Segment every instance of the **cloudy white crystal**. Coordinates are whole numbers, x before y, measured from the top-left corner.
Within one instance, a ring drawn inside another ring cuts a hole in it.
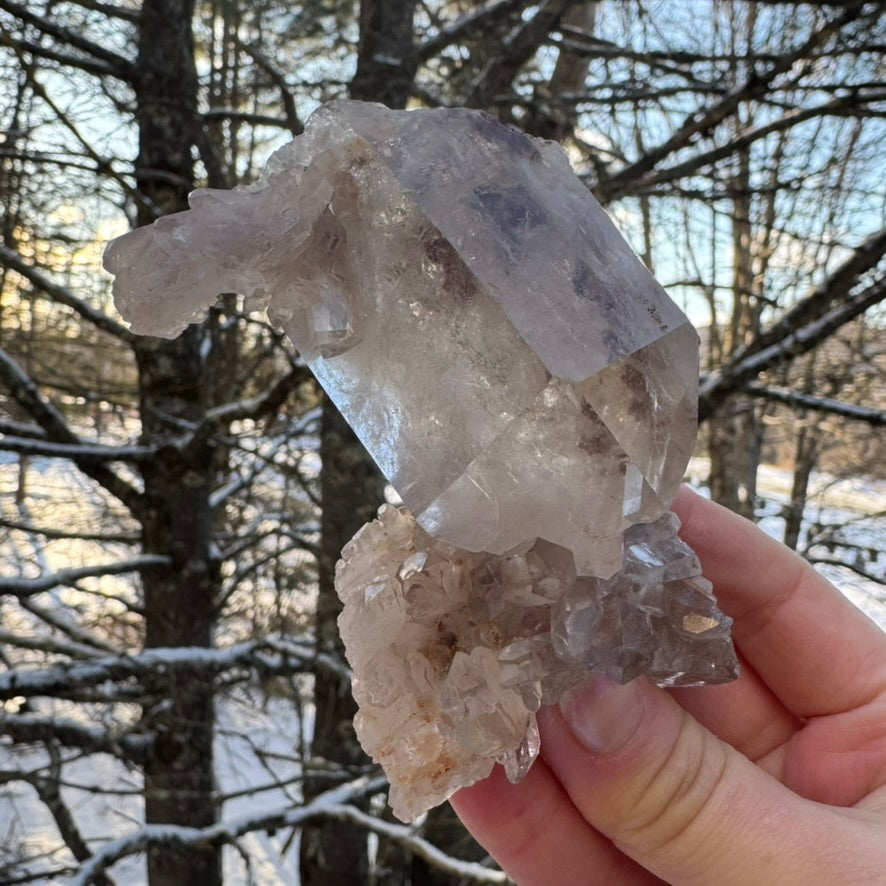
[[[735,675],[727,619],[717,611],[694,557],[676,538],[676,523],[666,515],[696,438],[697,338],[692,327],[624,242],[606,214],[572,173],[561,149],[503,126],[484,113],[462,109],[401,112],[358,102],[335,102],[316,111],[303,134],[275,154],[258,184],[233,191],[195,191],[190,209],[118,239],[105,253],[119,309],[137,332],[173,336],[202,314],[222,292],[236,292],[267,305],[399,493],[410,513],[388,509],[346,548],[337,586],[345,604],[341,627],[354,668],[360,738],[389,774],[397,813],[409,819],[502,761],[516,778],[538,752],[533,712],[595,669],[623,681],[643,672],[663,683],[715,682]]]

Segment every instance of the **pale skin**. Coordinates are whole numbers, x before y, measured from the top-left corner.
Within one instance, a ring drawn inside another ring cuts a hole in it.
[[[697,552],[724,611],[735,619],[733,634],[743,667],[739,680],[722,686],[663,691],[640,679],[622,687],[599,681],[557,706],[539,712],[543,754],[522,784],[510,786],[499,766],[487,780],[457,793],[451,803],[467,827],[520,886],[573,886],[669,883],[690,886],[761,886],[869,886],[886,883],[886,635],[801,559],[744,520],[684,488],[673,505],[683,524],[681,535]]]

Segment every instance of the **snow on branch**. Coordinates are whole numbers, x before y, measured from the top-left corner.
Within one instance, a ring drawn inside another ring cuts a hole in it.
[[[324,818],[348,821],[384,836],[412,852],[440,870],[472,883],[489,884],[503,884],[508,881],[504,873],[488,869],[477,863],[463,861],[450,857],[421,837],[410,827],[380,820],[350,804],[366,796],[383,790],[386,786],[385,778],[364,776],[322,793],[306,805],[299,807],[285,807],[266,813],[251,813],[203,828],[193,828],[170,825],[147,825],[124,837],[108,842],[83,864],[72,882],[72,886],[84,886],[92,882],[118,860],[156,845],[192,846],[196,844],[220,845],[233,843],[240,837],[251,832],[301,826],[309,821]]]
[[[0,578],[0,595],[9,595],[21,598],[33,596],[61,586],[74,587],[83,579],[139,572],[145,569],[170,566],[170,558],[160,555],[144,555],[125,561],[81,567],[62,568],[52,573],[33,578],[18,577],[14,578]]]
[[[101,654],[97,648],[89,644],[73,642],[41,632],[26,635],[0,627],[0,644],[25,649],[33,650],[55,655],[65,655],[75,659],[88,660],[93,659]]]
[[[30,713],[5,713],[0,707],[0,731],[17,743],[30,744],[41,742],[57,742],[63,746],[76,748],[86,753],[105,753],[131,763],[142,764],[153,743],[153,735],[128,733],[116,733],[108,729],[68,718]]]
[[[353,806],[332,807],[328,813],[329,817],[336,818],[360,825],[373,832],[401,846],[442,872],[474,883],[493,884],[504,884],[510,881],[503,872],[489,869],[478,863],[459,860],[444,853],[440,849],[419,836],[410,827],[379,819]]]
[[[868,423],[875,426],[886,426],[886,410],[868,407],[831,398],[824,398],[793,390],[779,387],[772,387],[758,383],[747,383],[742,390],[758,397],[809,410],[828,413]]]
[[[22,695],[47,695],[57,697],[68,697],[83,688],[113,682],[133,681],[145,676],[161,674],[170,676],[182,673],[200,674],[203,679],[238,668],[254,668],[265,675],[285,674],[298,670],[321,668],[345,682],[350,680],[350,670],[331,656],[315,652],[312,646],[279,639],[265,639],[245,642],[221,649],[197,647],[167,647],[147,649],[135,655],[107,656],[87,662],[63,663],[40,669],[25,671],[10,671],[0,674],[0,700]],[[128,684],[127,691],[131,694],[132,686]]]

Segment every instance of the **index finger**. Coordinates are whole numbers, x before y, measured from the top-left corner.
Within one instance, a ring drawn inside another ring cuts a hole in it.
[[[864,705],[886,689],[886,635],[803,559],[767,535],[754,524],[683,487],[672,506],[682,522],[681,537],[697,552],[723,611],[734,619],[733,638],[744,657],[779,699],[795,716],[806,717],[836,713]]]

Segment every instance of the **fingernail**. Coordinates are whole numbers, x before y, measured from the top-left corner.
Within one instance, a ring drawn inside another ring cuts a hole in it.
[[[560,703],[560,710],[578,741],[589,750],[598,754],[611,754],[620,750],[635,733],[640,723],[645,707],[645,697],[640,684],[636,680],[622,686],[602,676],[597,676],[588,684],[565,696]]]

